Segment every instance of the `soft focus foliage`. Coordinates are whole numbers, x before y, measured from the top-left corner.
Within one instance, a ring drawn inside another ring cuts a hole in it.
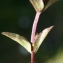
[[[62,57],[63,53],[62,51],[63,49],[63,6],[62,8],[63,4],[63,0],[59,0],[59,1],[55,3],[51,6],[45,11],[43,12],[45,13],[42,13],[39,21],[37,29],[37,33],[41,32],[41,31],[47,27],[52,26],[50,25],[54,25],[54,27],[49,34],[41,46],[38,52],[36,53],[35,58],[35,63],[45,63],[49,62],[51,63],[55,61],[56,62],[62,61],[59,63],[63,62],[63,55]],[[30,0],[0,0],[0,33],[4,31],[9,32],[11,32],[19,34],[27,38],[28,40],[29,41],[30,41],[30,37],[32,25],[35,14],[35,11],[29,1]],[[12,40],[6,37],[1,34],[0,35],[0,63],[30,63],[30,55],[23,55],[23,54],[19,52],[19,46],[21,46]],[[22,17],[25,18],[25,16],[28,20],[29,18],[30,24],[28,22],[27,19],[24,23],[22,20],[26,20],[25,19],[21,19]],[[22,22],[23,24],[22,25],[26,27],[21,27],[20,24]],[[27,26],[24,24],[28,24],[30,25]]]
[[[7,32],[2,32],[2,35],[4,35],[15,41],[25,48],[30,54],[31,52],[31,43],[30,42],[26,40],[26,38],[15,33]],[[51,26],[45,29],[36,36],[35,37],[35,43],[32,44],[32,45],[34,48],[34,52],[35,54],[38,50],[40,46],[50,31],[53,27],[54,26]]]
[[[35,9],[36,12],[41,12],[42,11],[44,7],[44,3],[43,0],[30,0],[31,3]]]

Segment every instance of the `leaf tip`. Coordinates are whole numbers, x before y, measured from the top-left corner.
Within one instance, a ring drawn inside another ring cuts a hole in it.
[[[0,34],[7,36],[9,36],[7,34],[9,33],[7,32],[3,32]]]
[[[50,26],[49,29],[50,30],[55,26]]]
[[[6,32],[1,32],[2,35],[6,34],[4,33]]]

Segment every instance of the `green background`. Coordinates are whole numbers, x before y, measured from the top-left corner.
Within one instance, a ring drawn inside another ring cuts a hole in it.
[[[29,0],[0,0],[0,63],[30,63],[30,55],[24,48],[14,41],[2,35],[1,32],[7,31],[5,32],[11,32],[19,34],[23,36],[29,41],[30,41],[31,32],[32,28],[33,21],[36,13],[32,5],[30,4]],[[63,63],[63,0],[59,0],[59,1],[55,3],[51,6],[45,11],[41,14],[38,24],[37,29],[37,33],[39,33],[45,28],[50,27],[48,26],[54,25],[54,27],[48,35],[41,46],[38,51],[35,55],[35,63]]]

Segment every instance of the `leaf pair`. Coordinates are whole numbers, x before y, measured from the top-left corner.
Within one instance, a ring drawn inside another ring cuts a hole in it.
[[[10,38],[18,43],[24,47],[27,51],[31,53],[31,46],[30,42],[27,41],[24,37],[14,33],[8,32],[2,32],[2,34]],[[53,27],[52,25],[51,27],[49,27],[45,29],[40,33],[35,36],[35,43],[33,45],[34,49],[34,53],[36,53],[38,50],[41,44],[49,32]]]
[[[45,0],[45,1],[44,0],[30,0],[31,3],[35,9],[35,8],[36,12],[41,12],[42,10],[44,11],[55,2],[59,0]],[[45,3],[47,3],[46,6]],[[47,1],[47,2],[46,1]]]

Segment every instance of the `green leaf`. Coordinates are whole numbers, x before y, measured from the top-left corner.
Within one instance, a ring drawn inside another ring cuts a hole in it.
[[[50,6],[57,1],[59,0],[49,0],[44,8],[44,10],[42,11],[44,11]]]
[[[35,43],[33,45],[35,54],[37,52],[41,44],[46,37],[47,35],[53,27],[54,26],[51,26],[45,29],[40,33],[38,34],[35,40]]]
[[[10,38],[18,43],[24,47],[27,51],[31,53],[31,46],[29,42],[23,37],[17,34],[9,32],[2,32],[2,34]]]
[[[41,12],[43,10],[44,6],[43,0],[30,0],[31,4],[32,4],[36,11],[37,12]]]
[[[2,34],[10,38],[15,41],[21,45],[30,53],[31,53],[31,44],[23,37],[17,34],[9,32],[2,32]],[[49,32],[53,27],[54,26],[51,26],[47,28],[42,31],[41,33],[37,34],[36,34],[35,38],[35,42],[36,43],[32,44],[34,48],[34,50],[35,54],[38,50],[41,44]]]

